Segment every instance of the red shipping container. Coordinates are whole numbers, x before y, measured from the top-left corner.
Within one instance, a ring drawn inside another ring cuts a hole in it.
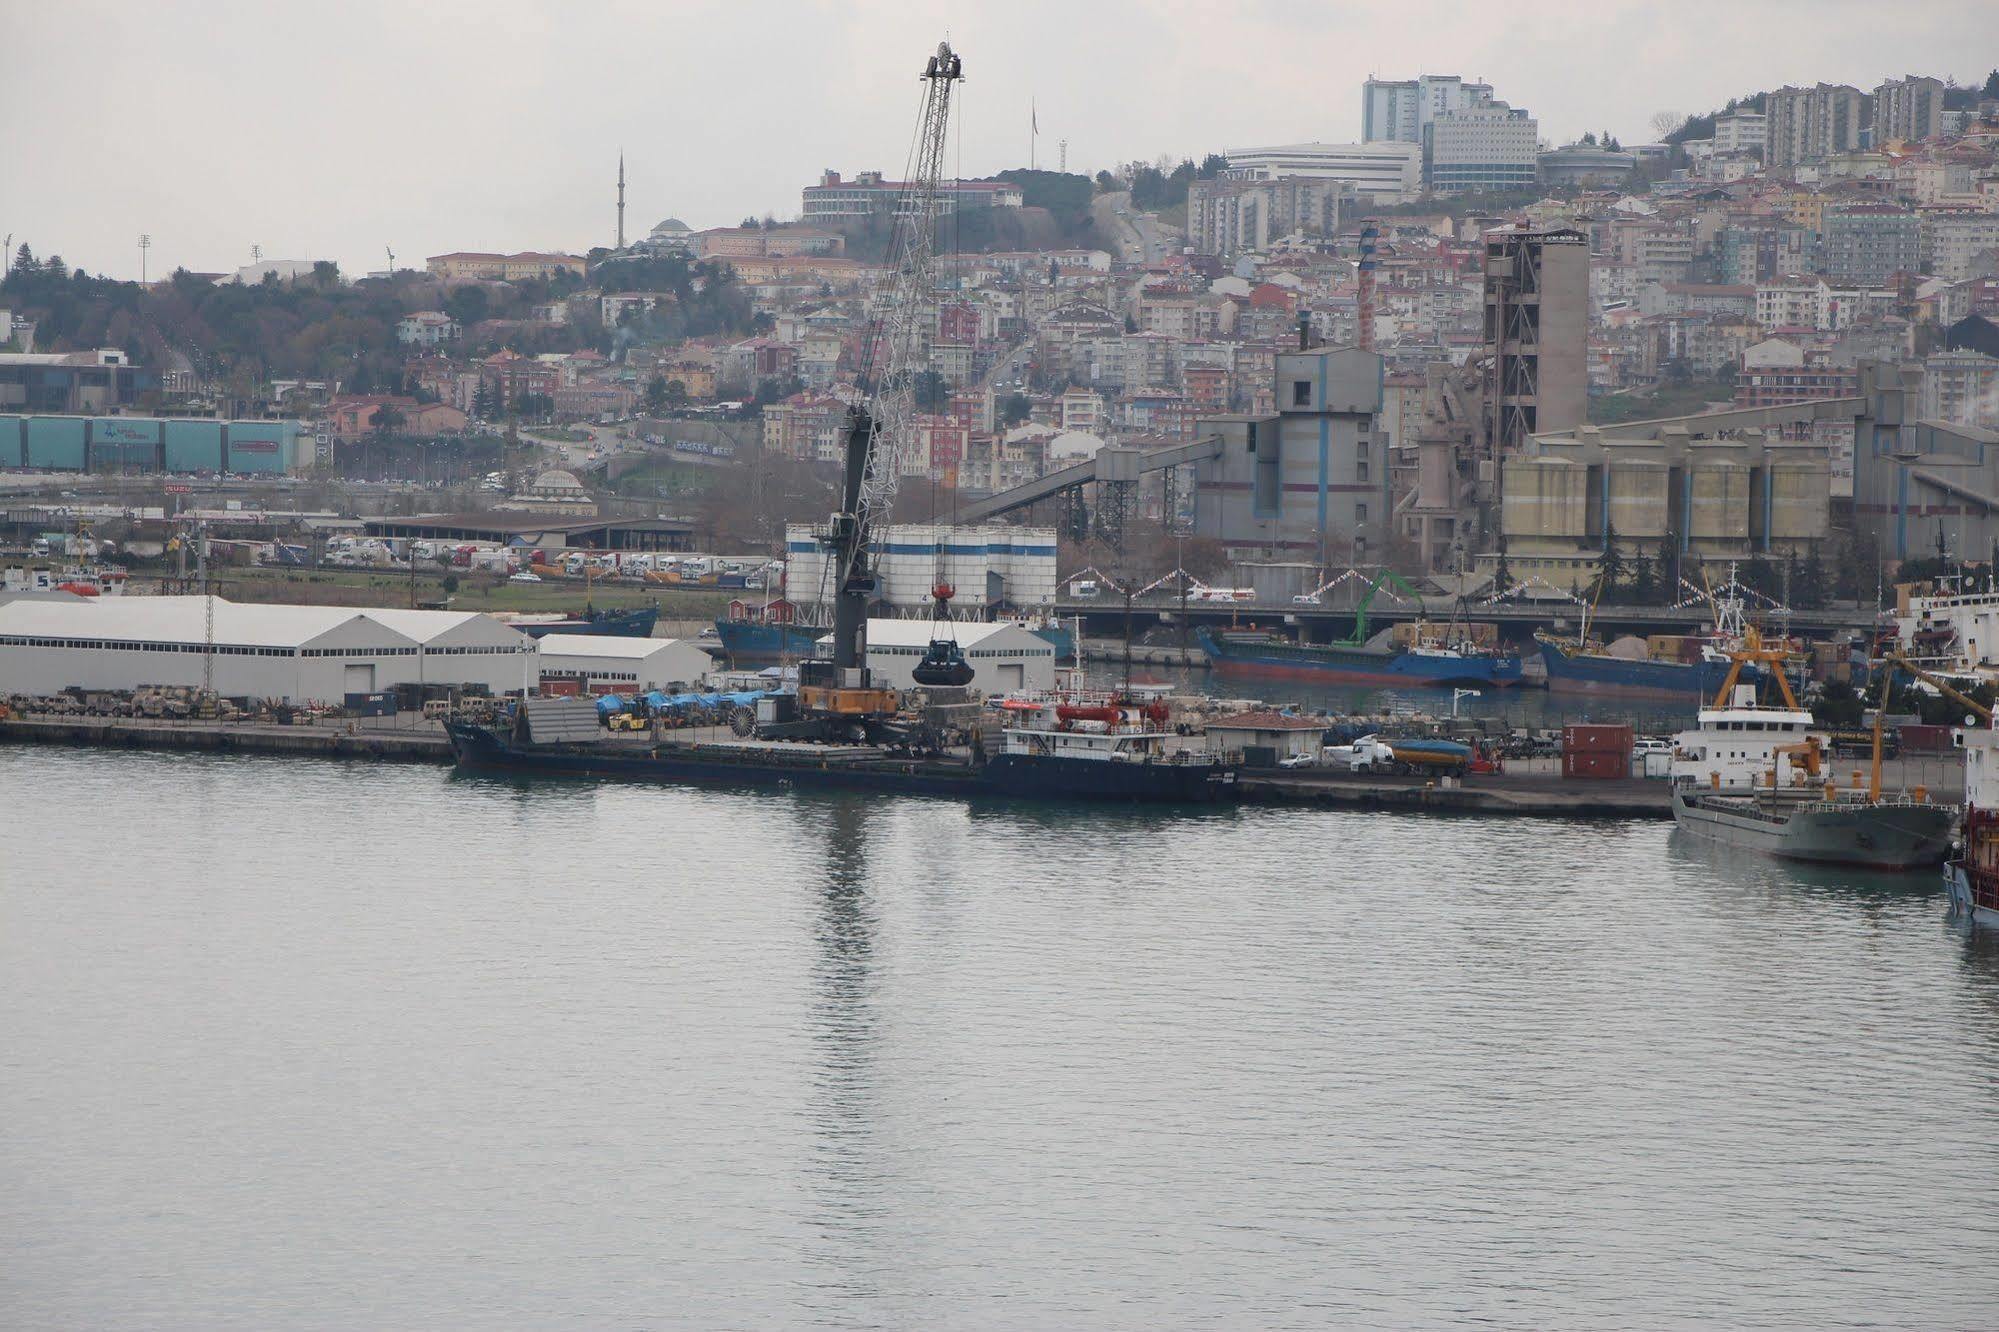
[[[572,697],[579,696],[582,690],[580,681],[572,679],[543,679],[541,683],[541,694],[546,697]]]
[[[1563,751],[1565,755],[1573,753],[1620,753],[1628,756],[1633,747],[1635,738],[1633,727],[1629,724],[1604,725],[1600,724],[1572,724],[1564,728]]]
[[[1897,727],[1900,750],[1904,752],[1945,752],[1954,748],[1953,727],[1944,725],[1909,723]]]
[[[1588,780],[1620,780],[1630,777],[1630,753],[1627,749],[1619,752],[1567,752],[1563,759],[1563,775],[1565,779]]]

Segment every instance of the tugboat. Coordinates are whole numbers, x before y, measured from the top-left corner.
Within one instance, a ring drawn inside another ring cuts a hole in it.
[[[1957,811],[1955,806],[1931,802],[1921,787],[1906,795],[1888,796],[1881,791],[1880,739],[1885,702],[1876,712],[1874,762],[1868,787],[1841,791],[1825,773],[1826,737],[1816,730],[1811,712],[1800,707],[1783,670],[1788,652],[1763,647],[1755,629],[1747,629],[1713,705],[1699,712],[1699,726],[1676,737],[1672,774],[1675,824],[1693,835],[1795,861],[1900,871],[1940,863],[1945,857]],[[1740,683],[1744,671],[1760,665],[1781,695],[1781,706],[1760,705],[1755,685]]]
[[[1020,719],[1003,730],[1001,749],[986,762],[987,785],[995,792],[1022,797],[1124,801],[1147,803],[1218,803],[1240,798],[1240,759],[1202,752],[1166,750],[1168,709],[1159,699],[1142,706],[1123,693],[1092,701],[1073,697],[1012,704],[1007,708]]]

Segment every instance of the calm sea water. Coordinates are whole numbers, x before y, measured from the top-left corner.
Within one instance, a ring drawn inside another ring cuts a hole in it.
[[[1742,1326],[1990,1327],[1999,1305],[1999,940],[1948,925],[1931,882],[1806,873],[1682,844],[1667,826],[1485,821],[1257,810],[1189,817],[461,779],[441,771],[271,760],[1,749],[0,774],[0,1326],[31,1328],[887,1327]]]

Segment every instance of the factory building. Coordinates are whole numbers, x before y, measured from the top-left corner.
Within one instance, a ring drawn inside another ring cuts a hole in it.
[[[933,634],[954,639],[975,673],[970,687],[990,696],[1018,690],[1052,690],[1055,683],[1055,649],[1049,641],[1018,624],[1007,622],[957,622],[947,627],[912,619],[869,619],[866,630],[867,664],[879,685],[903,690],[916,687],[912,672],[928,650]],[[820,640],[827,653],[831,651],[831,634]]]
[[[233,421],[132,416],[72,416],[0,415],[0,469],[28,468],[78,472],[258,474],[277,475],[297,472],[312,462],[312,446],[297,421]]]
[[[348,695],[376,693],[404,684],[480,686],[495,694],[515,693],[525,685],[534,640],[492,618],[468,612],[385,610],[293,605],[253,605],[197,596],[131,597],[73,600],[22,599],[0,605],[0,684],[8,693],[51,694],[73,687],[126,692],[147,686],[201,686],[211,661],[213,689],[223,697],[295,702],[342,702]]]
[[[1589,305],[1589,241],[1580,230],[1559,229],[1546,231],[1507,230],[1487,233],[1484,269],[1485,345],[1493,351],[1486,389],[1486,409],[1491,416],[1488,437],[1502,454],[1519,448],[1531,434],[1571,429],[1586,420],[1586,351]]]
[[[1200,431],[1216,435],[1219,447],[1212,456],[1196,461],[1195,534],[1224,542],[1237,557],[1273,557],[1298,551],[1359,561],[1384,550],[1391,530],[1387,439],[1376,426],[1383,399],[1381,356],[1355,348],[1323,348],[1278,354],[1276,361],[1276,414],[1202,417]]]
[[[1559,589],[1588,586],[1612,534],[1627,561],[1642,553],[1664,562],[1679,554],[1683,571],[1757,557],[1807,556],[1826,538],[1829,521],[1830,459],[1826,443],[1786,440],[1777,431],[1746,423],[1701,438],[1678,421],[1606,428],[1586,427],[1564,434],[1535,436],[1523,451],[1502,461],[1500,519],[1510,571],[1515,579],[1537,578]],[[1808,417],[1818,404],[1791,409]]]
[[[538,640],[536,665],[539,686],[545,691],[573,690],[578,693],[640,693],[657,690],[679,693],[699,683],[714,664],[714,659],[694,640],[551,633]]]

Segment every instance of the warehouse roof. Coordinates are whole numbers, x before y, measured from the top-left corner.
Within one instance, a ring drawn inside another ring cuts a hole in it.
[[[683,639],[644,638],[625,636],[549,633],[538,640],[538,652],[545,657],[586,657],[642,659],[670,647],[685,644],[705,652],[699,645]]]
[[[519,632],[477,613],[277,604],[236,603],[214,596],[213,639],[219,644],[259,647],[297,647],[356,620],[368,624],[382,647],[403,647],[430,643],[475,621],[520,640]],[[0,605],[0,634],[104,640],[125,639],[142,642],[204,642],[209,632],[204,597],[197,596],[127,596],[41,601],[16,601]],[[488,632],[486,642],[507,641]]]
[[[207,613],[202,596],[121,596],[79,600],[69,604],[53,601],[15,601],[0,607],[0,634],[130,640],[146,642],[203,642],[208,634]],[[213,641],[229,645],[281,647],[298,646],[363,616],[355,608],[288,605],[238,604],[214,596]],[[385,627],[384,636],[402,637]]]

